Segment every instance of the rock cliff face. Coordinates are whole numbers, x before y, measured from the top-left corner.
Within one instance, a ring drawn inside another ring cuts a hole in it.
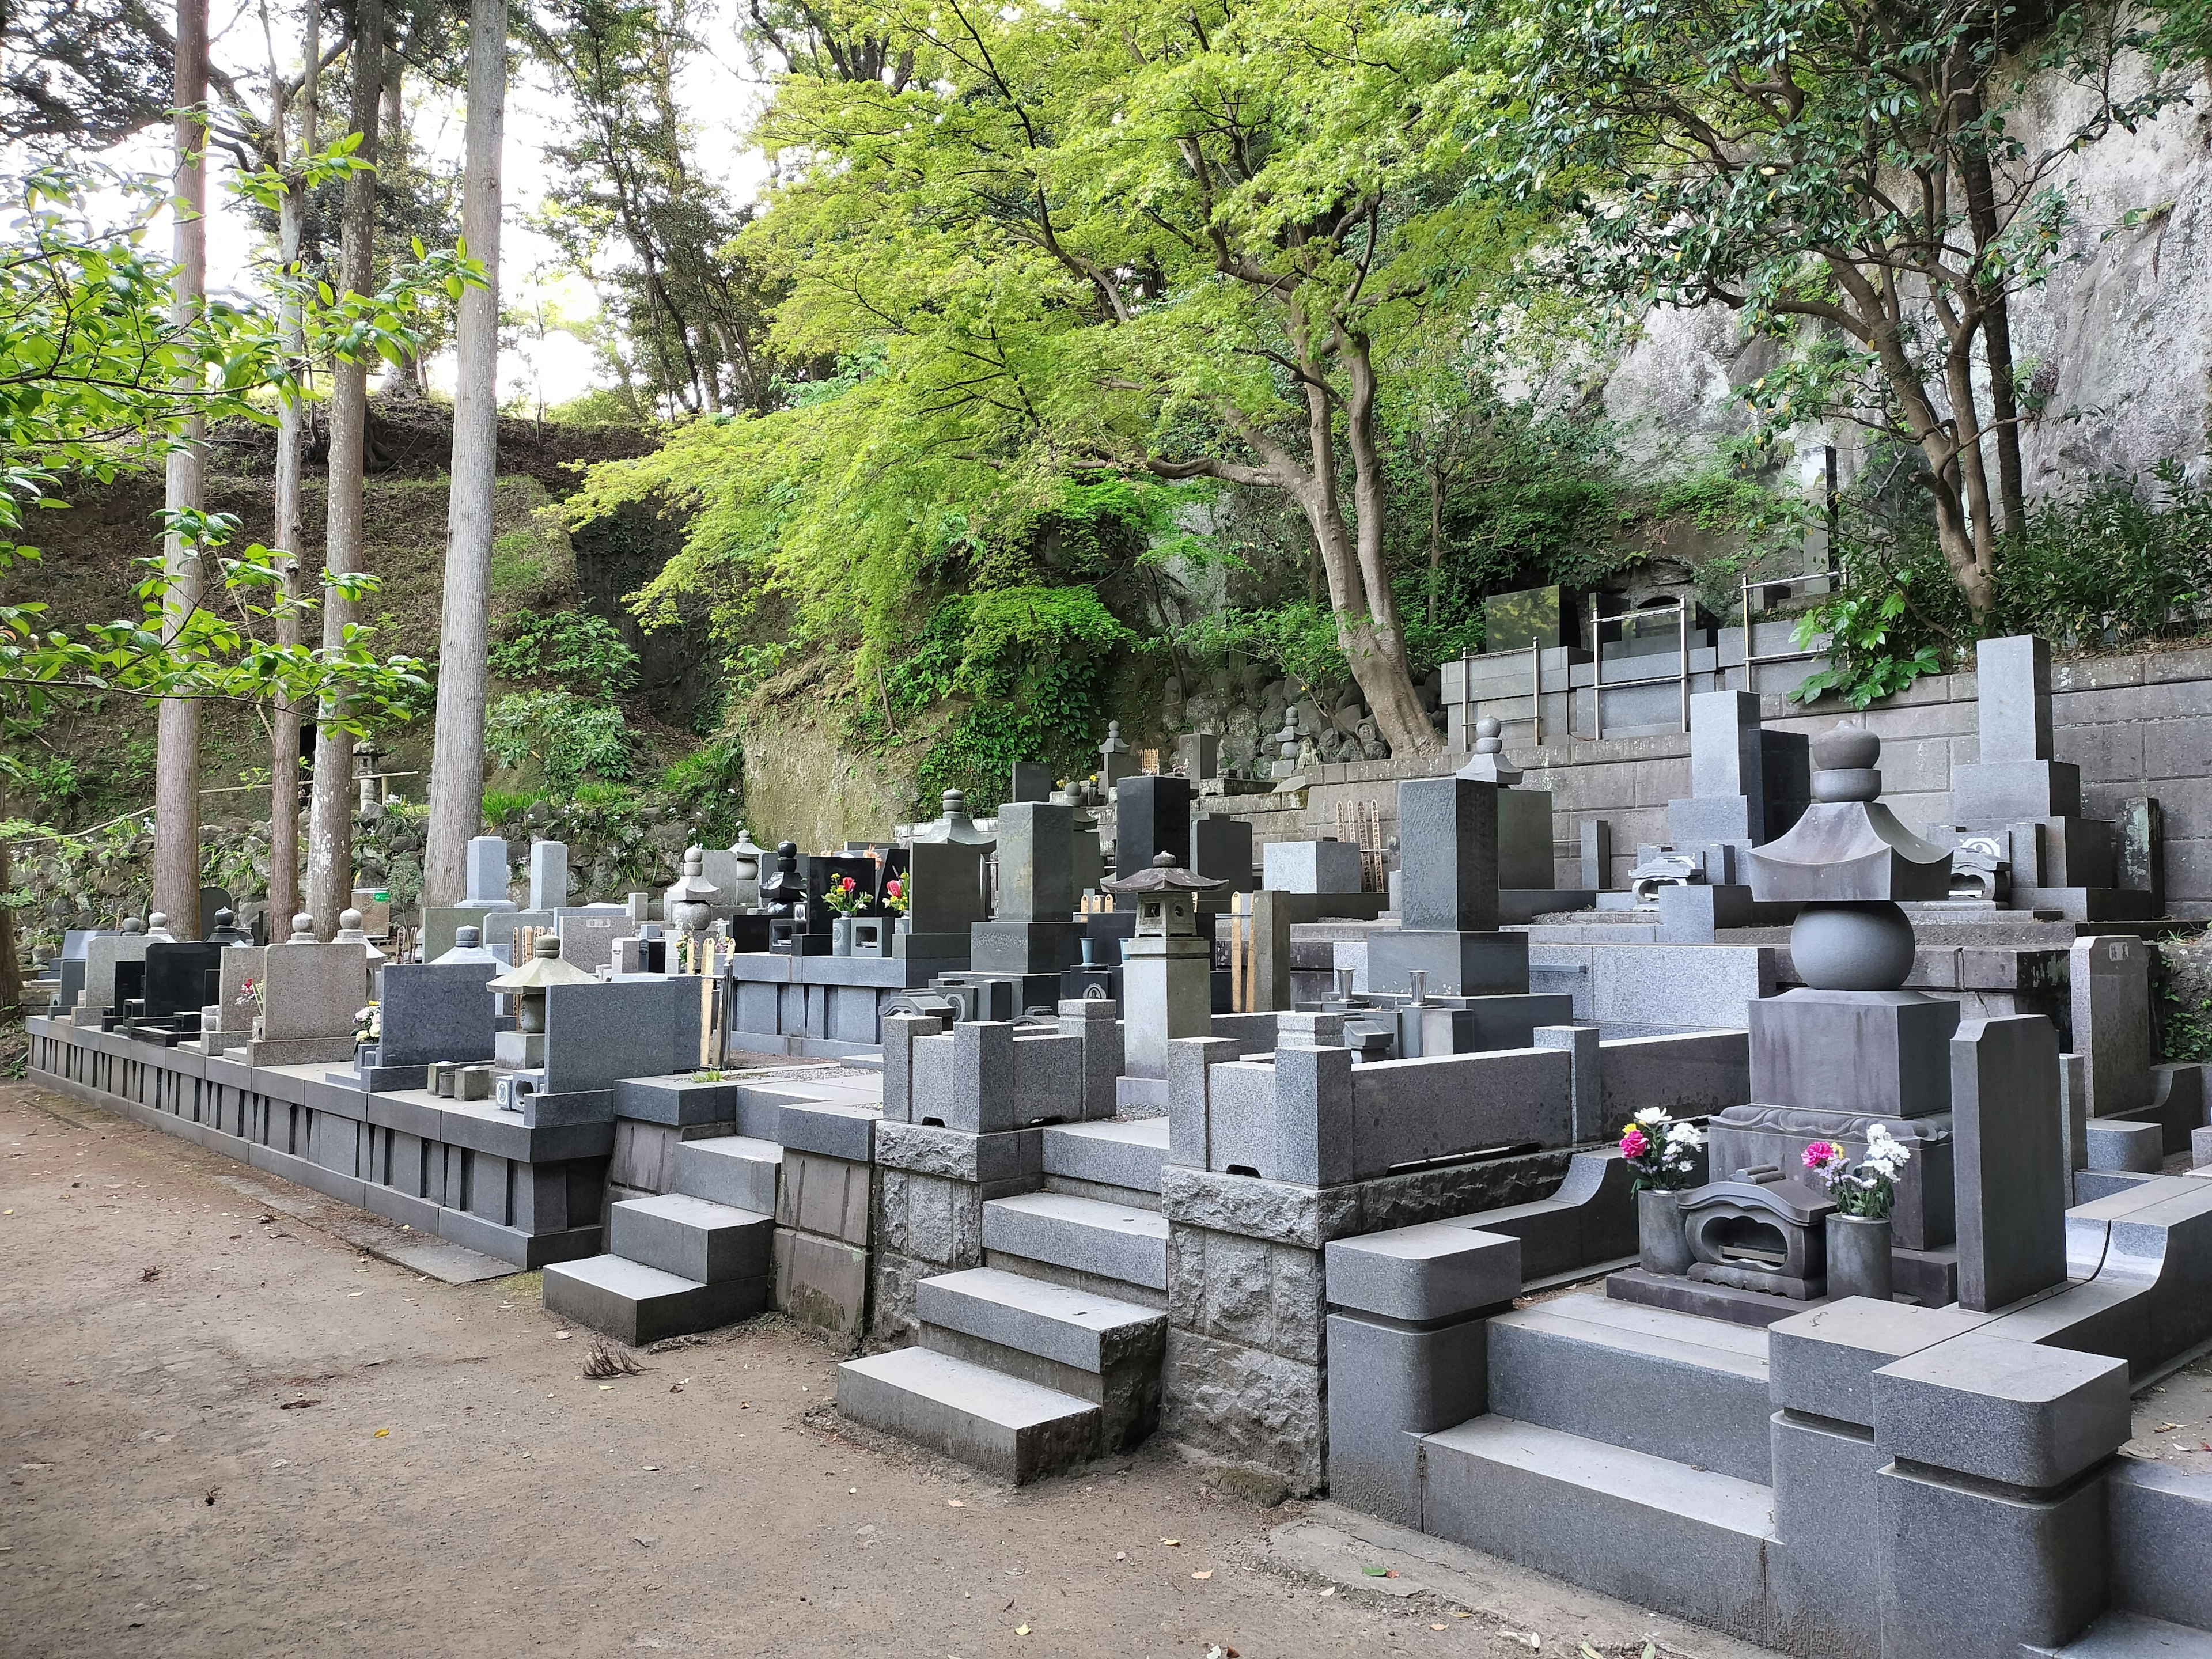
[[[2023,434],[2023,465],[2030,494],[2044,495],[2095,472],[2148,474],[2161,459],[2179,459],[2199,483],[2212,473],[2212,99],[2201,70],[2189,98],[2131,134],[2118,131],[2084,150],[2056,179],[2071,215],[2062,258],[2045,285],[2016,299],[2011,318],[2020,375],[2042,407]],[[1602,380],[1601,397],[1607,415],[1621,424],[1632,463],[1688,471],[1710,457],[1721,440],[1747,424],[1739,389],[1775,364],[1775,347],[1746,337],[1735,315],[1716,307],[1694,311],[1656,310]],[[2060,143],[2087,117],[2091,100],[2082,88],[2053,78],[2035,83],[2009,125],[2032,154]],[[1810,425],[1798,433],[1800,482],[1810,488],[1820,475],[1820,446],[1836,443],[1846,480],[1858,456],[1855,434]]]
[[[763,847],[787,838],[808,852],[838,847],[848,840],[888,840],[896,824],[915,820],[917,784],[914,770],[925,751],[916,745],[875,754],[847,750],[833,730],[811,720],[791,700],[739,717],[744,755],[744,819]]]

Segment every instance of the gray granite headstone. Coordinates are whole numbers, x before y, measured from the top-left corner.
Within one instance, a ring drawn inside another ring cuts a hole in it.
[[[2059,1060],[2056,1030],[2041,1015],[1964,1021],[1951,1044],[1951,1108],[1954,1115],[1960,1305],[1974,1312],[1998,1310],[2061,1284],[2066,1278],[2065,1215],[2068,1191],[2068,1154],[2058,1098]]]
[[[635,936],[639,925],[625,909],[605,907],[562,908],[555,911],[555,924],[561,940],[561,959],[574,966],[592,972],[613,963],[615,939]]]
[[[700,1059],[702,1003],[699,978],[694,975],[578,985],[555,985],[548,988],[544,1057],[547,1091],[556,1092],[606,1090],[623,1079],[665,1076],[696,1068]]]
[[[507,842],[501,836],[482,836],[470,839],[466,850],[465,896],[456,908],[465,909],[511,909],[515,908],[508,896],[509,854]]]
[[[530,908],[533,911],[550,911],[567,908],[569,893],[568,849],[564,842],[540,840],[532,843],[530,856]]]
[[[1004,803],[999,817],[999,884],[997,916],[1000,921],[1066,921],[1075,908],[1077,892],[1073,880],[1073,808],[1032,800]],[[925,927],[917,920],[915,932],[954,931]]]
[[[271,1042],[349,1036],[355,1029],[355,1016],[369,1000],[368,961],[359,944],[335,942],[288,944],[268,948],[261,1018],[264,1037]]]
[[[500,969],[496,961],[387,964],[381,971],[380,984],[380,1066],[428,1066],[439,1060],[489,1061],[493,1056],[497,1000],[484,986]]]
[[[1452,778],[1407,780],[1400,785],[1401,912],[1404,929],[1421,931],[1491,931],[1498,926],[1498,787],[1492,783]]]

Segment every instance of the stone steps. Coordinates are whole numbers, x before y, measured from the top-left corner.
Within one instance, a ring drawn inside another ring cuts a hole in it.
[[[1764,1485],[1771,1480],[1771,1443],[1766,1331],[1585,1293],[1572,1293],[1492,1319],[1489,1344],[1491,1407],[1498,1415]]]
[[[704,1283],[763,1276],[771,1272],[773,1216],[678,1193],[621,1201],[611,1206],[610,1253],[673,1275]]]
[[[672,1174],[675,1192],[771,1217],[775,1212],[784,1148],[776,1142],[740,1135],[727,1135],[681,1142],[676,1148]]]
[[[991,1200],[983,1205],[982,1242],[988,1261],[994,1255],[1018,1263],[1033,1263],[1103,1285],[1125,1284],[1158,1297],[1165,1293],[1168,1223],[1159,1212],[1132,1205],[1118,1205],[1065,1193],[1039,1192]],[[1050,1271],[1025,1276],[1053,1278]]]
[[[1018,1485],[1097,1455],[1102,1412],[1097,1404],[928,1348],[912,1347],[846,1362],[840,1368],[836,1403],[846,1416],[944,1454]]]
[[[1158,1195],[1161,1188],[1161,1174],[1169,1150],[1169,1121],[1164,1117],[1125,1121],[1106,1121],[1048,1127],[1042,1134],[1042,1167],[1047,1175]]]
[[[986,1267],[939,1276],[917,1285],[921,1346],[1100,1406],[1099,1446],[1105,1450],[1126,1449],[1140,1441],[1157,1423],[1167,1318],[1158,1310]]]
[[[2114,1611],[2100,1619],[2087,1632],[2061,1649],[2025,1648],[2024,1652],[2051,1656],[2051,1659],[2212,1659],[2212,1633],[2130,1613]]]
[[[772,1281],[767,1275],[704,1282],[661,1270],[611,1253],[573,1262],[549,1265],[544,1271],[544,1308],[633,1347],[730,1323],[765,1310],[771,1298]]]
[[[1755,1641],[1767,1638],[1765,1565],[1776,1545],[1770,1486],[1493,1413],[1423,1438],[1423,1530],[1644,1607],[1664,1607],[1675,1614]]]

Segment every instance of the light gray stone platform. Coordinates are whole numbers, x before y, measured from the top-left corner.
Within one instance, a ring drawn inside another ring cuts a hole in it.
[[[744,1210],[772,1215],[775,1208],[778,1180],[784,1158],[784,1148],[776,1142],[741,1135],[728,1135],[683,1142],[675,1150],[675,1184],[677,1191]]]
[[[2125,1612],[2115,1612],[2106,1615],[2080,1638],[2062,1648],[2028,1650],[2055,1659],[2212,1659],[2212,1634]]]
[[[840,1369],[836,1403],[847,1417],[920,1443],[1018,1485],[1097,1455],[1101,1411],[1095,1404],[954,1357],[923,1348],[909,1348],[845,1363]]]
[[[983,1206],[982,1242],[987,1255],[1003,1255],[1099,1279],[1123,1282],[1164,1294],[1166,1287],[1167,1221],[1159,1212],[1058,1193],[1040,1192],[992,1200]]]
[[[1042,1164],[1046,1174],[1158,1194],[1161,1188],[1161,1170],[1169,1152],[1169,1119],[1164,1117],[1106,1121],[1048,1127],[1042,1135]]]
[[[1766,1623],[1766,1561],[1775,1545],[1771,1489],[1759,1484],[1509,1418],[1489,1414],[1424,1439],[1423,1503],[1426,1528],[1456,1541],[1644,1606],[1665,1606],[1702,1624],[1758,1640]]]
[[[1654,1454],[1764,1485],[1771,1480],[1767,1331],[1577,1292],[1497,1317],[1490,1324],[1491,1403],[1499,1415]]]
[[[548,1266],[543,1277],[545,1309],[634,1346],[734,1322],[768,1307],[772,1286],[769,1277],[726,1279],[714,1283],[696,1281],[615,1255],[603,1255],[579,1261]]]

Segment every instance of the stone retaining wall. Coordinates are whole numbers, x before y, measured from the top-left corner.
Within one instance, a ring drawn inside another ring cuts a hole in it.
[[[2112,817],[2130,797],[2153,796],[2163,807],[2166,911],[2175,916],[2212,920],[2212,648],[2204,647],[2068,659],[2053,663],[2055,757],[2081,766],[2086,812]],[[1623,886],[1638,842],[1664,839],[1666,802],[1691,793],[1686,732],[1589,740],[1547,714],[1541,747],[1530,746],[1527,692],[1475,707],[1504,720],[1507,756],[1528,772],[1523,786],[1553,791],[1557,878],[1561,888],[1580,886],[1579,832],[1584,820],[1601,818],[1612,825],[1613,854],[1607,884]],[[1948,821],[1952,767],[1978,758],[1977,677],[1963,672],[1930,677],[1860,714],[1832,700],[1807,708],[1763,692],[1762,717],[1774,728],[1817,733],[1843,720],[1863,720],[1883,738],[1884,801],[1912,829]],[[1203,807],[1252,819],[1255,844],[1337,834],[1339,803],[1374,802],[1380,809],[1385,838],[1396,832],[1396,782],[1452,770],[1464,757],[1455,754],[1447,763],[1389,761],[1318,766],[1302,808],[1293,798],[1263,795],[1205,799]],[[1711,675],[1699,677],[1692,690],[1717,689]]]

